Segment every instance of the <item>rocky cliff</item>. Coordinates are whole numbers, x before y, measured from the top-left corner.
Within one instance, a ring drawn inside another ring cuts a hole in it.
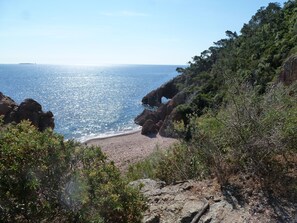
[[[177,106],[185,103],[187,99],[188,95],[185,91],[180,90],[179,85],[185,81],[185,75],[181,75],[177,77],[158,88],[152,91],[142,98],[142,103],[145,105],[151,106],[151,109],[145,109],[140,115],[135,118],[135,123],[143,127],[142,130],[142,134],[146,135],[155,134],[159,133],[162,136],[175,136],[172,130],[172,121],[178,121],[183,118],[181,114],[176,110]],[[162,103],[162,98],[170,99],[166,103]]]
[[[39,103],[32,99],[26,99],[20,104],[19,105],[13,100],[9,97],[0,92],[0,116],[3,116],[4,123],[19,123],[23,120],[27,120],[31,121],[32,125],[36,126],[40,131],[44,131],[47,128],[51,128],[53,129],[55,125],[54,122],[53,114],[51,111],[45,112],[42,111],[42,107]]]

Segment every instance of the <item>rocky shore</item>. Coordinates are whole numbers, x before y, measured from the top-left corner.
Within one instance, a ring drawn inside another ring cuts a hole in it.
[[[43,131],[47,128],[52,128],[53,130],[55,125],[54,123],[54,119],[53,114],[51,111],[45,112],[42,110],[42,106],[39,103],[32,99],[26,99],[21,103],[19,105],[13,100],[9,97],[0,92],[0,116],[3,116],[4,123],[19,123],[23,120],[28,120],[41,131]]]
[[[182,115],[178,111],[177,107],[182,104],[186,102],[188,95],[184,91],[180,91],[178,85],[186,81],[185,75],[180,75],[155,90],[152,91],[142,98],[142,103],[155,109],[146,109],[139,115],[135,119],[135,123],[142,126],[142,135],[157,134],[158,132],[161,136],[168,137],[175,137],[173,130],[172,132],[173,127],[172,125],[173,121],[178,121],[183,119]],[[170,99],[166,103],[162,103],[162,98]]]

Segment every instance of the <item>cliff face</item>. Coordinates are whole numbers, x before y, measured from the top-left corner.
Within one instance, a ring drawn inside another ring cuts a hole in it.
[[[45,112],[42,111],[42,107],[39,103],[32,99],[26,99],[19,105],[15,102],[9,97],[0,92],[0,116],[3,116],[3,119],[5,124],[15,122],[15,123],[19,123],[23,120],[28,120],[41,131],[43,131],[47,128],[51,128],[53,129],[55,125],[54,122],[53,114],[51,111]]]

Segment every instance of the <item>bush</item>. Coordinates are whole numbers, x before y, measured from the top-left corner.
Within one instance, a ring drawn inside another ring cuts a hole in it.
[[[172,148],[165,152],[160,160],[156,166],[156,172],[155,176],[159,179],[164,181],[168,183],[173,183],[177,181],[181,181],[191,179],[200,179],[204,177],[208,172],[207,166],[203,165],[202,159],[197,159],[198,155],[196,150],[192,150],[192,148],[188,146],[184,143],[178,143],[180,144],[175,144]]]
[[[163,151],[157,150],[144,160],[139,162],[135,164],[130,165],[127,176],[129,180],[135,180],[145,178],[149,178],[162,180],[168,183],[173,183],[177,181],[192,179],[200,179],[206,176],[208,172],[207,166],[203,164],[200,159],[197,159],[197,150],[191,150],[193,149],[185,144],[185,143],[181,142],[173,145],[167,151]]]
[[[221,181],[222,183],[226,182],[231,171],[251,174],[265,180],[269,180],[277,176],[282,177],[291,165],[286,157],[292,153],[296,154],[297,116],[297,110],[296,97],[297,99],[296,84],[288,89],[281,86],[274,86],[266,95],[259,95],[252,89],[237,87],[231,88],[227,104],[215,115],[208,114],[201,117],[192,118],[191,122],[192,144],[190,146],[200,151],[200,156],[212,170]],[[286,162],[280,161],[285,159]]]
[[[121,178],[119,172],[112,163],[107,162],[106,157],[98,147],[84,147],[80,144],[73,141],[64,141],[63,137],[48,130],[40,132],[28,122],[25,121],[17,125],[0,126],[0,222],[141,222],[141,214],[145,209],[144,200],[137,190],[128,187],[126,182]]]
[[[164,156],[164,152],[160,150],[157,147],[157,150],[153,152],[153,153],[143,160],[136,163],[130,165],[127,173],[126,176],[129,181],[134,181],[134,180],[150,178],[153,179],[157,178],[156,175],[156,167]]]
[[[198,179],[210,176],[216,176],[221,184],[226,184],[232,174],[247,174],[257,178],[263,183],[268,184],[275,189],[281,184],[281,188],[288,191],[297,187],[296,180],[297,176],[289,173],[296,173],[297,145],[297,106],[296,102],[297,94],[297,83],[289,88],[286,88],[280,85],[272,87],[266,95],[259,95],[256,89],[246,86],[234,85],[230,90],[225,103],[217,113],[213,113],[210,109],[205,115],[199,117],[195,116],[189,117],[191,123],[186,126],[181,122],[174,124],[181,136],[183,132],[190,132],[191,136],[190,140],[177,144],[166,152],[153,155],[154,159],[149,158],[141,163],[133,166],[133,173],[143,173],[138,176],[144,176],[147,170],[143,164],[150,164],[149,169],[152,177],[160,179],[170,183],[181,180],[194,179]],[[296,196],[297,192],[295,188]]]

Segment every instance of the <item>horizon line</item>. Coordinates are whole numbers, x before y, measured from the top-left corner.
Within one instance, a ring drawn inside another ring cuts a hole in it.
[[[64,63],[66,64],[52,63],[46,63],[28,62],[24,62],[6,63],[1,63],[0,61],[0,65],[44,65],[69,66],[155,66],[159,65],[168,66],[188,66],[188,64],[162,64],[144,63],[111,63],[93,64],[70,64]]]

